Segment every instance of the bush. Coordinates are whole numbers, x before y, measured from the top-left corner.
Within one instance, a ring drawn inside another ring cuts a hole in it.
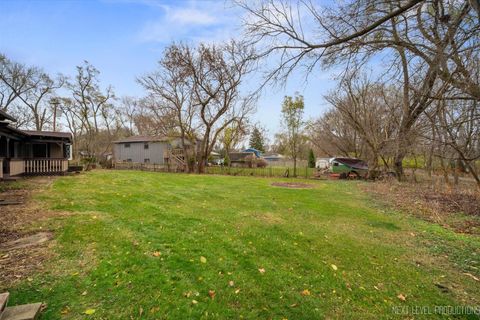
[[[244,160],[247,167],[250,168],[254,167],[256,164],[256,156],[254,155],[249,155],[245,157]]]
[[[230,167],[230,159],[228,154],[228,152],[225,156],[223,165],[228,167],[229,165]]]
[[[263,168],[267,167],[268,163],[265,159],[261,158],[259,159],[257,159],[257,167],[262,168]]]
[[[315,154],[314,153],[312,149],[309,150],[308,163],[308,167],[311,168],[315,168],[316,162]]]

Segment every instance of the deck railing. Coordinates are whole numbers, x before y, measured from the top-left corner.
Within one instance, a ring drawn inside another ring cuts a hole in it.
[[[52,174],[66,172],[68,169],[68,160],[62,159],[31,159],[27,160],[24,160],[24,174]]]
[[[9,175],[11,176],[15,176],[23,174],[25,171],[25,169],[24,160],[20,159],[13,159],[9,161]]]
[[[9,161],[9,176],[28,175],[45,175],[62,173],[68,171],[68,160],[64,159],[13,159]],[[2,168],[1,159],[0,161],[0,169]],[[3,173],[0,176],[2,178]]]

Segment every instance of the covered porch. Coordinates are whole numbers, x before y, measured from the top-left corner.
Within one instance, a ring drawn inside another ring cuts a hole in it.
[[[68,170],[68,160],[71,154],[71,135],[67,133],[54,132],[24,131],[7,126],[4,126],[0,128],[0,179],[25,175],[49,175],[62,174]]]

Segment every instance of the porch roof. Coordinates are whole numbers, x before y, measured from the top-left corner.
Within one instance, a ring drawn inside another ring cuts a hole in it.
[[[10,115],[8,114],[4,111],[0,109],[0,120],[8,120],[13,122],[17,122],[17,119],[16,119]]]
[[[10,126],[7,122],[0,121],[0,136],[2,135],[15,140],[20,140],[25,139],[29,135],[24,132],[23,131]]]
[[[72,140],[72,136],[71,133],[63,132],[43,131],[21,130],[24,132],[29,136],[31,137],[38,138],[42,138],[46,137],[51,138],[58,138]]]

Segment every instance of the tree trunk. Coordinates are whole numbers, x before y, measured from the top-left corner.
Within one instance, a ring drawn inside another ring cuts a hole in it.
[[[394,158],[394,168],[397,178],[399,181],[403,181],[405,176],[404,175],[403,165],[403,161],[405,157],[406,153],[403,149],[402,151],[399,150],[396,154]]]
[[[440,161],[440,163],[443,173],[445,181],[445,182],[447,185],[451,185],[448,173],[448,169],[445,165],[444,160],[441,156]]]
[[[293,157],[293,162],[294,166],[293,170],[294,168],[293,173],[293,177],[296,177],[297,176],[296,171],[297,164],[296,157]]]

